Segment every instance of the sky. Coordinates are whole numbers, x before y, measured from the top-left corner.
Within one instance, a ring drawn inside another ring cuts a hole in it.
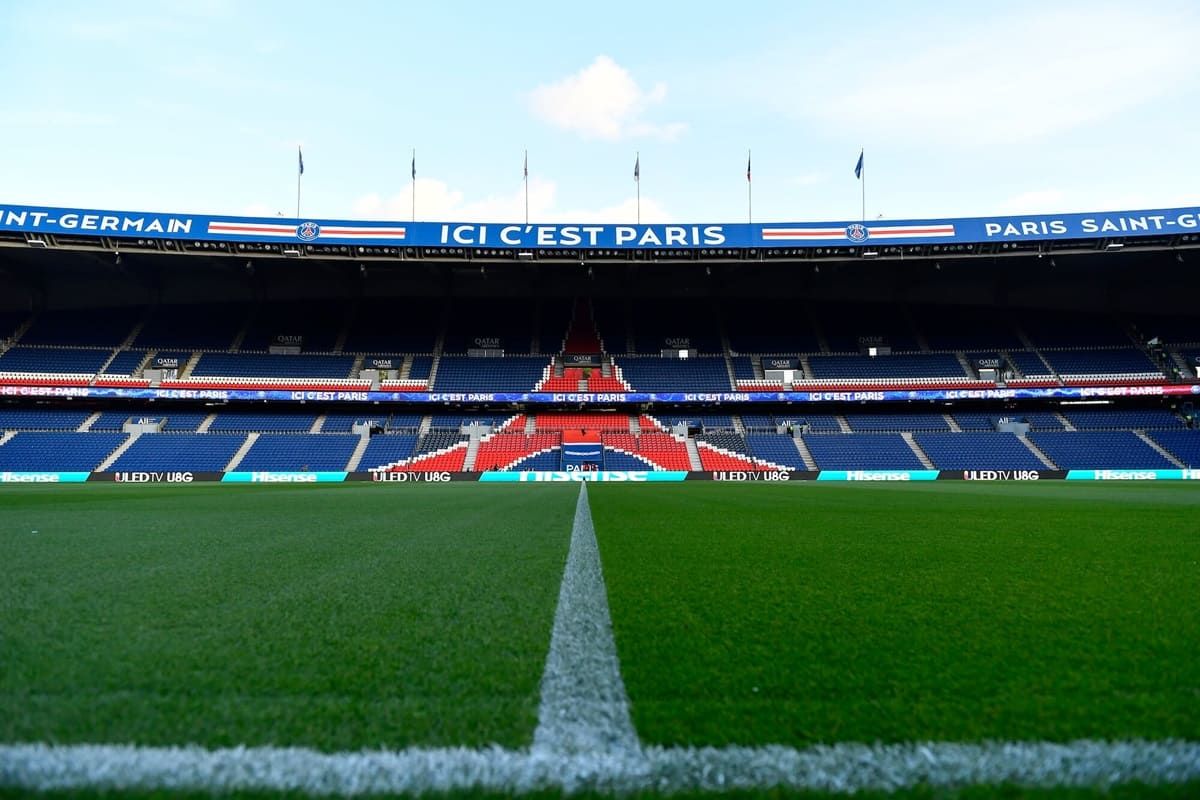
[[[415,150],[415,217],[420,220],[521,222],[527,202],[531,222],[650,222],[833,221],[859,218],[864,197],[866,218],[905,219],[1170,207],[1200,204],[1200,2],[956,2],[670,2],[544,3],[201,0],[36,0],[2,0],[0,9],[0,203],[124,210],[275,216],[296,214],[297,148],[303,148],[301,217],[408,220],[414,215],[411,170]],[[860,150],[865,151],[865,185],[853,176]]]

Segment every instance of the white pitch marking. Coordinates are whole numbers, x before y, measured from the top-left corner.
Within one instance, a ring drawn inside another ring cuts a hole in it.
[[[630,757],[640,753],[640,744],[629,713],[629,705],[620,671],[599,554],[587,496],[586,483],[581,483],[568,553],[541,688],[539,720],[533,739],[533,754],[614,754]]]

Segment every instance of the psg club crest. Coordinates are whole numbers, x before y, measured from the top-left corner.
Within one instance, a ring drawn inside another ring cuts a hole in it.
[[[855,223],[846,227],[846,238],[852,242],[859,243],[866,241],[869,235],[867,228],[863,224]]]
[[[298,226],[296,236],[303,241],[311,241],[317,238],[320,233],[320,229],[317,223],[309,221]]]

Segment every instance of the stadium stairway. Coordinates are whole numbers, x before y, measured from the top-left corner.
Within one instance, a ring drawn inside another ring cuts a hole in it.
[[[346,466],[346,472],[356,472],[370,442],[371,437],[367,435],[363,435],[353,451],[349,460]]]
[[[1176,467],[1183,468],[1185,465],[1171,453],[1160,445],[1143,430],[1133,430],[1134,434],[1154,450],[1164,457]]]
[[[101,416],[101,411],[95,411],[86,419],[80,425],[76,430],[76,432],[85,433],[90,431],[92,427]]]
[[[819,470],[816,462],[802,437],[794,437],[793,442],[800,454],[802,460],[808,470],[813,471]]]
[[[686,437],[686,445],[690,464],[692,471],[702,471],[704,467],[699,451],[697,443],[691,436]]]
[[[117,460],[144,434],[141,433],[133,433],[127,437],[125,441],[119,446],[95,468],[95,472],[101,472],[108,471]]]
[[[920,461],[925,469],[935,469],[935,465],[913,437],[913,433],[907,431],[901,433],[901,437],[906,441],[913,452]]]
[[[1016,434],[1019,441],[1037,458],[1042,462],[1047,469],[1056,470],[1059,468],[1037,445],[1024,434]]]
[[[17,435],[17,431],[5,431],[0,433],[0,446],[2,446],[6,443],[11,439]]]
[[[254,432],[248,434],[245,440],[226,465],[224,469],[225,472],[235,471],[237,467],[241,462],[259,437],[260,433]],[[206,422],[211,422],[207,419]]]

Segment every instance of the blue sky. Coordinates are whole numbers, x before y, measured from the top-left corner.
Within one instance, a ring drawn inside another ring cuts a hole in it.
[[[304,147],[303,217],[408,219],[411,213],[410,157],[416,147],[418,219],[518,221],[524,217],[523,151],[528,147],[530,217],[535,221],[628,222],[635,216],[634,158],[640,152],[642,221],[735,222],[747,219],[746,151],[753,150],[753,219],[796,221],[858,218],[861,189],[852,172],[860,147],[866,148],[867,216],[889,219],[1192,205],[1200,202],[1200,5],[1194,2],[868,3],[541,3],[261,2],[228,0],[0,2],[0,202],[122,209],[269,215],[295,214],[296,146]]]

